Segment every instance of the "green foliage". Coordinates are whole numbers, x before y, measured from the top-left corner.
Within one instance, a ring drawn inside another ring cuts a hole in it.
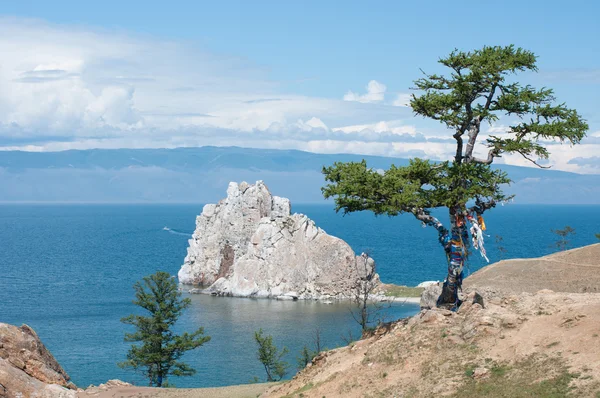
[[[289,367],[288,363],[281,359],[288,353],[288,349],[285,346],[281,351],[274,345],[272,336],[263,336],[263,330],[260,329],[254,333],[254,339],[258,346],[257,357],[263,365],[267,375],[267,382],[278,381],[282,379],[287,373]]]
[[[550,230],[560,238],[555,242],[555,246],[560,250],[564,250],[568,247],[570,243],[570,239],[567,239],[568,237],[575,234],[575,229],[569,226],[565,226],[564,229]]]
[[[451,214],[464,214],[472,210],[480,214],[497,203],[512,198],[502,193],[502,187],[511,182],[506,173],[491,168],[494,159],[505,153],[519,154],[539,166],[537,160],[548,158],[549,152],[540,140],[549,139],[563,143],[578,144],[589,127],[577,112],[560,103],[556,104],[553,91],[547,88],[538,89],[514,81],[514,75],[520,72],[537,71],[536,57],[532,52],[511,46],[502,47],[485,47],[471,52],[455,51],[438,62],[449,70],[447,75],[427,74],[414,82],[421,95],[412,95],[411,106],[415,114],[438,121],[451,130],[456,143],[456,151],[452,162],[433,162],[416,158],[404,167],[393,166],[382,172],[369,168],[365,161],[344,163],[337,162],[331,166],[322,168],[327,184],[321,189],[325,198],[335,197],[336,211],[347,213],[366,210],[392,216],[404,213],[412,213],[421,221],[430,225],[437,225],[430,215],[430,209],[448,207]],[[502,116],[518,122],[507,127],[504,133],[489,137],[484,144],[487,150],[487,158],[478,158],[474,155],[482,123],[494,124]],[[475,200],[476,206],[467,210],[466,203]]]
[[[134,286],[136,300],[132,302],[145,310],[148,316],[138,315],[131,315],[121,319],[121,322],[135,327],[135,333],[125,333],[125,342],[142,343],[138,345],[132,345],[127,355],[127,360],[118,364],[121,368],[130,368],[141,373],[150,380],[148,384],[160,387],[168,384],[168,376],[190,376],[196,373],[194,369],[179,360],[185,352],[199,347],[210,340],[210,336],[204,336],[204,329],[200,328],[192,333],[174,334],[172,328],[182,313],[192,303],[188,298],[182,299],[177,284],[169,274],[161,271],[143,278],[143,282],[137,282]]]
[[[304,369],[307,365],[311,363],[318,353],[318,352],[314,351],[310,349],[305,345],[304,345],[300,353],[300,355],[297,359],[297,366],[299,370]]]
[[[491,149],[490,154],[492,158],[503,153],[519,153],[527,159],[534,162],[533,156],[545,159],[549,157],[547,149],[537,141],[541,138],[546,139],[555,139],[561,142],[579,143],[584,136],[588,126],[575,110],[567,108],[565,104],[554,104],[555,98],[551,89],[536,89],[528,85],[513,82],[508,78],[518,72],[529,71],[537,71],[536,62],[537,58],[532,52],[511,46],[504,47],[488,47],[470,52],[454,51],[447,57],[438,61],[451,70],[450,76],[436,75],[426,75],[415,82],[415,88],[424,92],[421,96],[412,95],[411,106],[416,114],[437,120],[454,130],[457,141],[462,146],[462,135],[468,131],[470,143],[463,155],[461,146],[457,152],[456,161],[473,161],[472,150],[482,122],[494,123],[502,115],[516,117],[519,122],[508,127],[506,131],[507,137],[490,136],[487,140],[487,144]]]
[[[313,340],[314,350],[309,348],[305,344],[303,347],[297,360],[297,366],[299,370],[303,369],[322,351],[321,340],[321,332],[320,328],[315,328],[313,336]]]
[[[496,365],[491,368],[489,377],[477,380],[473,378],[475,369],[473,364],[468,365],[465,371],[466,382],[450,397],[481,397],[500,398],[509,397],[513,398],[530,397],[559,398],[574,396],[589,396],[583,388],[579,392],[571,382],[579,376],[570,372],[560,359],[548,359],[540,361],[530,359],[514,363],[511,367],[504,365]]]
[[[337,162],[332,166],[323,168],[323,173],[328,184],[322,190],[325,198],[335,197],[336,211],[342,210],[346,213],[357,211],[368,210],[378,215],[383,214],[394,216],[405,212],[414,213],[419,209],[428,209],[440,207],[452,207],[459,203],[466,203],[469,199],[477,198],[483,201],[488,200],[502,201],[510,198],[502,193],[500,185],[511,182],[504,171],[492,170],[489,166],[475,163],[459,163],[446,162],[436,163],[418,158],[410,160],[409,165],[404,167],[397,167],[393,165],[387,170],[381,173],[368,167],[366,161],[345,163]]]
[[[596,238],[600,240],[600,233],[596,233],[598,234],[595,234]]]

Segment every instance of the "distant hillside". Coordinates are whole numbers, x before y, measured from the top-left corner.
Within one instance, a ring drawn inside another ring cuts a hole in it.
[[[364,158],[373,168],[387,168],[390,164],[407,165],[408,159],[342,154],[320,154],[291,150],[273,150],[230,147],[201,147],[197,148],[158,149],[73,150],[60,152],[0,152],[0,202],[36,201],[49,202],[182,202],[206,203],[219,200],[229,181],[249,181],[264,180],[275,194],[288,197],[295,203],[323,202],[320,189],[324,182],[320,172],[323,166],[338,161],[359,161]],[[600,204],[600,175],[582,175],[558,171],[510,166],[502,166],[515,182],[506,190],[517,195],[517,203],[551,203]]]

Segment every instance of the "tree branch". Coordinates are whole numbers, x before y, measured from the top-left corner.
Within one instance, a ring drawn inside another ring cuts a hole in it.
[[[437,220],[436,218],[426,213],[424,209],[420,208],[414,208],[412,209],[411,210],[412,214],[419,220],[426,224],[431,225]]]
[[[472,213],[474,212],[478,214],[482,214],[487,210],[495,207],[497,202],[493,199],[488,200],[490,201],[485,202],[481,201],[478,197],[476,200],[476,204],[470,208],[468,210],[467,215],[468,213]]]
[[[465,154],[465,158],[467,162],[472,161],[473,157],[473,152],[477,137],[480,132],[480,128],[482,117],[481,113],[472,121],[469,131],[469,140],[466,149]],[[494,83],[491,88],[489,94],[486,99],[486,102],[483,109],[484,113],[488,111],[491,105],[494,94],[497,87],[497,83]],[[489,162],[484,164],[491,164],[494,159],[488,156]]]
[[[463,132],[459,130],[452,136],[456,139],[457,143],[457,147],[455,157],[455,162],[459,164],[460,164],[462,160],[463,140],[462,136]]]
[[[468,134],[469,140],[467,144],[465,154],[465,158],[467,162],[471,161],[472,155],[474,148],[475,142],[480,130],[480,125],[481,117],[477,115],[471,123]]]
[[[486,159],[482,159],[471,156],[467,161],[477,163],[489,165],[492,164],[494,157],[499,157],[497,153],[497,149],[496,148],[492,148],[488,153],[488,155]]]
[[[531,158],[527,156],[524,152],[520,151],[516,151],[520,154],[527,160],[531,162],[535,165],[540,168],[547,169],[551,168],[551,166],[545,166],[541,165]]]

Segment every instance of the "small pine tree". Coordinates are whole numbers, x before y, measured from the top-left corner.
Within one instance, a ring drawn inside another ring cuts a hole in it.
[[[574,235],[576,230],[569,226],[565,226],[564,229],[550,230],[560,238],[555,242],[555,246],[561,251],[565,250],[569,245],[571,240],[567,239],[570,235]]]
[[[267,382],[279,381],[286,375],[289,367],[288,363],[281,359],[288,353],[288,349],[285,346],[280,352],[273,342],[272,335],[263,336],[263,330],[260,329],[254,333],[254,338],[258,346],[257,357],[263,365],[267,375]]]
[[[506,247],[504,245],[504,241],[502,236],[498,235],[495,236],[495,240],[497,247],[497,249],[499,253],[500,260],[504,259],[505,254],[506,256],[507,251]]]
[[[182,299],[177,284],[167,272],[159,272],[143,278],[143,282],[137,282],[134,286],[136,300],[132,302],[147,311],[149,316],[133,315],[120,319],[123,323],[134,326],[136,330],[134,333],[125,333],[126,342],[142,343],[138,345],[132,345],[127,354],[127,360],[117,364],[122,368],[130,368],[141,373],[149,379],[149,385],[159,387],[168,385],[168,376],[190,376],[196,373],[195,369],[178,360],[185,352],[199,347],[210,340],[210,336],[204,336],[204,329],[200,328],[192,333],[174,334],[172,328],[182,313],[192,303],[189,298]]]
[[[352,300],[356,306],[354,310],[350,309],[350,312],[354,320],[361,326],[361,330],[363,334],[371,329],[370,325],[376,322],[378,324],[382,322],[381,312],[384,310],[384,306],[378,302],[371,302],[371,297],[374,291],[380,286],[376,271],[376,265],[371,258],[368,252],[361,254],[360,259],[357,259],[356,264],[357,273],[360,276],[355,283],[352,290],[353,295]]]
[[[299,370],[303,369],[322,351],[321,340],[321,330],[317,327],[314,331],[313,342],[315,349],[313,350],[304,345],[300,353],[300,355],[297,359],[297,366]]]
[[[310,364],[317,354],[318,353],[310,349],[305,345],[304,345],[300,353],[300,355],[297,359],[297,366],[299,370],[303,369]]]
[[[600,240],[600,233],[596,233],[598,234],[595,234],[596,238]]]

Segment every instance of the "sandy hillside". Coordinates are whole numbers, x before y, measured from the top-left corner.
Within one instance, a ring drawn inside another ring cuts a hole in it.
[[[537,259],[502,261],[473,274],[465,283],[467,300],[457,313],[439,309],[423,311],[411,319],[398,322],[374,336],[346,347],[324,353],[311,366],[287,383],[273,387],[260,397],[424,397],[443,396],[492,397],[600,397],[600,293],[579,293],[597,291],[600,280],[600,244]],[[474,290],[481,292],[485,299],[485,308],[471,302]]]
[[[528,292],[533,293],[542,289],[549,289],[559,292],[583,293],[588,292],[600,293],[600,243],[584,247],[557,253],[543,257],[530,259],[518,259],[501,261],[487,266],[465,279],[464,285],[465,289],[472,288],[499,290],[514,293]]]

